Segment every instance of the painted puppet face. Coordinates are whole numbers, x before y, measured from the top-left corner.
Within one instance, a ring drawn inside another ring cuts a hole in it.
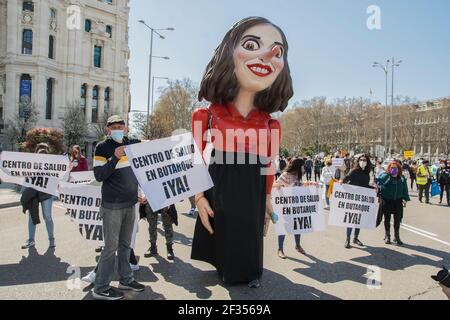
[[[252,27],[245,32],[234,52],[235,73],[241,88],[247,91],[257,93],[269,88],[275,81],[280,74],[284,67],[284,45],[282,42],[282,36],[276,28],[268,24],[263,24]]]

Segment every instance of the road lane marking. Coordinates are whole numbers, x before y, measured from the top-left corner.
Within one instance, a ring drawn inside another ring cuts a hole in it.
[[[409,231],[422,236],[424,237],[435,241],[448,246],[450,247],[450,243],[444,241],[434,237],[428,235],[409,228],[403,225],[400,227],[405,230]]]
[[[402,223],[402,225],[406,227],[417,231],[428,235],[434,237],[438,237],[438,235],[424,230],[422,229],[418,229],[420,228],[415,227]]]

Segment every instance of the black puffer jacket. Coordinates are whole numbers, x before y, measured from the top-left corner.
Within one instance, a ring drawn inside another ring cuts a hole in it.
[[[23,192],[21,198],[21,204],[23,208],[24,215],[29,210],[34,226],[40,224],[39,211],[39,203],[52,198],[52,195],[37,191],[31,188],[26,188]]]

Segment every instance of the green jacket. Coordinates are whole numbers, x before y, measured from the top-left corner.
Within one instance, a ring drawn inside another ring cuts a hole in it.
[[[387,173],[383,173],[378,179],[378,184],[380,188],[381,196],[383,199],[396,200],[401,199],[407,201],[411,201],[408,190],[408,187],[406,179],[403,176],[399,179],[394,178]]]

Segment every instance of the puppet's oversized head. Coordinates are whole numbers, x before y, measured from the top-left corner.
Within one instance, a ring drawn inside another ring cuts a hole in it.
[[[225,104],[233,102],[241,89],[255,94],[255,106],[260,109],[271,113],[284,110],[287,106],[289,100],[293,95],[292,81],[287,59],[288,53],[288,43],[282,30],[265,18],[257,17],[251,17],[242,20],[234,25],[225,36],[207,67],[202,81],[199,96],[199,100],[205,99],[213,103]]]

